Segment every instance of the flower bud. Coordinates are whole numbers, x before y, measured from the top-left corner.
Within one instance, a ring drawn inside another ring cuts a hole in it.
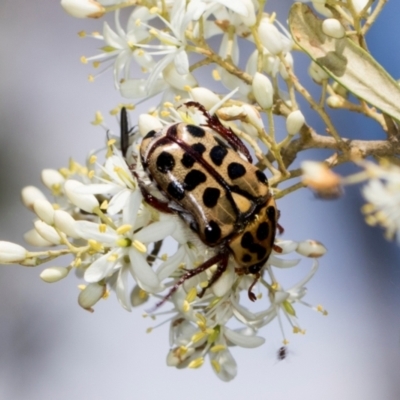
[[[104,7],[96,1],[92,0],[61,0],[61,5],[66,12],[70,15],[77,18],[98,18],[104,15],[105,11]]]
[[[326,164],[320,162],[308,161],[302,161],[301,166],[303,173],[302,180],[304,184],[311,188],[315,191],[317,195],[323,198],[335,198],[339,197],[342,193],[340,176],[336,174],[331,170],[330,170]]]
[[[65,182],[64,187],[65,193],[70,201],[76,206],[85,211],[91,214],[99,205],[98,201],[95,196],[91,194],[81,193],[80,194],[79,189],[82,189],[85,185],[81,182],[74,180],[70,179]]]
[[[138,123],[139,131],[142,136],[144,136],[151,131],[156,131],[156,132],[162,129],[162,125],[158,118],[148,114],[141,114],[139,117]]]
[[[104,295],[106,291],[106,286],[98,283],[89,283],[80,293],[78,297],[78,304],[83,308],[91,312],[93,312],[92,306],[96,304]]]
[[[209,110],[220,101],[220,99],[215,93],[208,89],[204,87],[195,87],[190,90],[193,100],[198,102],[204,106],[207,110]]]
[[[27,186],[22,189],[21,194],[22,201],[25,206],[32,211],[33,211],[33,203],[37,200],[39,199],[46,200],[46,196],[37,188],[33,186]]]
[[[31,230],[25,233],[24,235],[24,239],[29,245],[39,247],[43,247],[54,246],[54,244],[46,240],[41,236],[39,234],[36,230],[37,229],[31,229]]]
[[[338,39],[343,38],[345,35],[345,30],[344,28],[339,21],[339,20],[332,18],[328,18],[323,21],[322,26],[322,31],[328,36]]]
[[[25,248],[17,244],[10,242],[4,241],[0,241],[0,264],[15,263],[24,260],[26,257],[28,252]]]
[[[80,237],[78,233],[76,232],[75,225],[76,221],[75,220],[68,212],[61,210],[56,210],[54,213],[54,226],[61,231],[66,234],[66,235],[75,239],[79,239]]]
[[[264,109],[270,109],[273,104],[273,88],[271,82],[268,77],[262,74],[257,72],[254,77],[252,84],[252,88],[254,96],[259,105]]]
[[[313,240],[307,240],[299,243],[298,248],[297,246],[296,252],[306,257],[313,258],[317,258],[322,256],[325,254],[327,250],[323,244],[317,241]]]
[[[258,29],[258,33],[262,44],[271,54],[276,55],[280,53],[284,50],[284,45],[281,34],[275,26],[270,22],[268,18],[264,18],[261,22]]]
[[[37,199],[33,204],[33,209],[39,218],[47,224],[49,225],[53,225],[54,221],[54,211],[53,207],[49,201],[41,199]]]
[[[55,185],[61,185],[65,182],[65,178],[61,175],[61,173],[54,169],[44,169],[43,171],[42,169],[41,177],[42,181],[47,188],[51,190],[53,189]]]
[[[63,279],[64,278],[69,274],[70,268],[63,267],[59,267],[55,266],[57,267],[51,267],[46,269],[41,272],[40,277],[43,281],[49,283],[53,283]]]
[[[328,97],[326,101],[327,105],[332,108],[340,108],[342,107],[344,103],[344,99],[340,96],[336,95],[332,95]]]
[[[305,123],[305,119],[303,115],[300,110],[296,110],[296,111],[291,112],[288,116],[286,120],[286,128],[289,135],[294,135],[299,132],[301,128],[304,124]]]
[[[47,241],[51,242],[51,243],[56,245],[61,244],[61,239],[59,235],[55,229],[44,222],[40,220],[38,220],[34,222],[34,226],[39,235],[41,236]]]
[[[316,11],[323,15],[327,17],[332,17],[332,12],[325,6],[326,0],[312,0],[313,5]]]

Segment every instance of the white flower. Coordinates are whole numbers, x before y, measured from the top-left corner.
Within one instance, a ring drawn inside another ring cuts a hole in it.
[[[376,165],[372,163],[364,163],[367,175],[371,178],[361,191],[368,203],[363,207],[363,211],[366,215],[366,222],[371,225],[379,225],[386,229],[386,238],[391,239],[396,236],[398,244],[400,241],[400,167],[384,162],[380,165]]]

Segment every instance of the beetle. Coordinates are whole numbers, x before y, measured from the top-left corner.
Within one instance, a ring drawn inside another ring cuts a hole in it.
[[[169,125],[158,131],[149,131],[140,144],[140,157],[143,168],[149,178],[169,201],[163,201],[151,194],[145,184],[136,176],[145,201],[161,212],[178,214],[207,246],[216,248],[216,254],[199,266],[184,273],[171,288],[169,292],[155,307],[162,305],[178,288],[183,282],[216,264],[217,268],[205,287],[197,296],[202,297],[207,289],[226,271],[230,254],[235,259],[237,266],[234,271],[239,275],[254,274],[254,280],[248,290],[248,295],[251,301],[256,301],[256,296],[251,290],[261,275],[261,271],[273,249],[280,253],[279,246],[274,245],[276,230],[284,231],[278,223],[279,213],[274,199],[270,191],[267,176],[252,163],[251,156],[247,148],[231,129],[224,126],[216,115],[211,116],[201,104],[190,100],[184,106],[198,108],[206,118],[207,123],[201,126],[179,123]],[[121,109],[121,151],[126,156],[129,132],[126,111]]]

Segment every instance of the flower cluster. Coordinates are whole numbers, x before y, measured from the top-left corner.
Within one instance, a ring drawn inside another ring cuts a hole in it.
[[[36,266],[68,254],[72,259],[67,267],[55,266],[42,270],[41,277],[45,282],[56,282],[66,277],[73,268],[84,281],[78,299],[80,306],[90,311],[99,300],[114,291],[121,306],[128,310],[146,302],[152,309],[151,316],[156,318],[158,311],[156,304],[167,302],[170,314],[171,348],[167,360],[169,365],[194,368],[201,366],[208,354],[215,372],[223,380],[231,380],[236,374],[236,364],[229,348],[234,345],[250,348],[260,346],[266,340],[257,334],[259,329],[276,319],[282,328],[282,315],[287,318],[296,334],[304,332],[296,318],[295,303],[304,304],[305,286],[318,269],[318,258],[325,253],[325,248],[316,241],[295,242],[288,240],[276,240],[281,253],[273,252],[263,269],[257,296],[264,305],[261,311],[254,312],[246,308],[247,296],[243,295],[253,283],[254,277],[250,275],[240,276],[235,273],[235,261],[230,257],[227,271],[199,298],[196,294],[206,287],[216,265],[180,285],[172,296],[168,296],[169,288],[177,283],[184,274],[211,258],[216,250],[206,246],[178,215],[161,213],[150,206],[143,199],[139,184],[149,181],[140,163],[138,148],[143,132],[173,122],[202,123],[205,118],[200,110],[181,106],[172,108],[168,120],[161,120],[148,114],[139,117],[139,130],[130,137],[130,145],[125,158],[122,154],[118,138],[108,139],[103,163],[99,161],[101,153],[89,155],[86,167],[72,161],[69,167],[59,170],[43,170],[42,181],[51,192],[51,201],[36,187],[25,187],[22,192],[23,203],[37,216],[33,229],[24,236],[29,245],[52,249],[32,252],[12,243],[0,242],[0,262]],[[301,260],[280,257],[293,252],[314,260],[310,271],[306,277],[288,290],[275,277],[274,268],[294,268]],[[239,328],[232,327],[232,319],[241,324]],[[321,307],[315,307],[318,312],[326,313]],[[288,342],[282,330],[284,343]],[[160,250],[167,251],[160,256]]]
[[[146,304],[147,314],[155,319],[169,313],[170,333],[170,350],[167,357],[168,366],[199,368],[207,356],[217,376],[227,382],[235,377],[237,367],[231,351],[234,346],[254,348],[263,344],[262,328],[276,320],[281,328],[284,346],[288,343],[282,320],[288,321],[294,333],[305,333],[296,316],[296,306],[301,304],[327,315],[321,306],[313,307],[304,301],[306,286],[318,269],[318,259],[327,251],[322,244],[313,240],[297,241],[276,239],[271,255],[256,273],[249,271],[239,274],[238,262],[230,254],[222,273],[217,259],[219,246],[209,246],[186,224],[192,210],[184,209],[156,187],[142,165],[139,150],[143,137],[179,122],[212,128],[216,120],[237,142],[243,141],[255,156],[259,170],[268,170],[270,191],[276,200],[304,186],[312,187],[321,197],[338,197],[346,181],[333,173],[329,167],[354,159],[356,154],[371,155],[381,149],[362,141],[344,142],[324,107],[352,109],[374,119],[387,129],[391,126],[374,107],[368,107],[365,101],[353,105],[346,97],[352,83],[332,82],[332,72],[314,58],[310,63],[309,74],[321,88],[321,99],[315,101],[294,74],[292,50],[295,40],[298,45],[324,38],[323,46],[356,32],[362,46],[362,39],[373,20],[369,20],[364,30],[361,22],[368,17],[372,0],[347,1],[312,1],[314,8],[327,18],[313,26],[309,37],[302,37],[305,30],[299,29],[293,39],[274,14],[264,12],[264,1],[246,0],[149,0],[140,2],[109,0],[62,0],[61,4],[71,15],[81,18],[99,18],[109,12],[114,12],[114,23],[103,22],[102,32],[79,32],[81,37],[89,36],[101,43],[99,54],[82,57],[80,61],[102,71],[89,77],[91,82],[107,70],[112,70],[116,90],[133,104],[118,105],[111,112],[112,116],[121,113],[121,131],[127,135],[115,136],[109,133],[105,148],[89,155],[85,166],[71,160],[69,167],[58,170],[48,169],[42,172],[42,182],[51,193],[47,196],[35,187],[25,187],[22,192],[23,203],[37,216],[33,229],[24,236],[28,244],[43,249],[31,252],[18,244],[0,241],[0,263],[10,263],[33,267],[67,256],[71,259],[62,266],[51,266],[41,272],[41,279],[50,283],[66,278],[73,269],[81,283],[78,304],[90,312],[96,303],[113,292],[125,310]],[[366,170],[377,172],[363,191],[371,205],[365,207],[369,222],[384,224],[390,237],[397,233],[399,224],[391,222],[397,206],[395,195],[388,202],[386,193],[394,194],[398,184],[392,167],[379,174],[372,165]],[[288,289],[277,277],[277,269],[291,271],[303,258],[312,259],[309,274]],[[332,155],[323,163],[305,163],[302,169],[289,169],[299,152],[313,147],[332,150]],[[327,135],[318,134],[306,121],[298,105],[295,93],[300,93],[326,124]],[[137,118],[138,128],[132,131],[126,126],[125,113],[149,98],[153,103],[152,109]],[[310,14],[309,10],[295,5],[300,11],[292,13],[292,31],[298,29]],[[162,212],[151,205],[145,193],[170,206],[172,213]],[[274,115],[286,118],[286,132],[276,134]],[[215,81],[212,90],[203,83],[202,71],[209,73]],[[303,180],[281,189],[278,185],[301,176],[304,169]],[[94,124],[104,125],[102,115],[97,113]],[[243,61],[244,45],[250,57]],[[200,266],[207,266],[200,272],[192,273]],[[234,235],[242,234],[239,227]]]

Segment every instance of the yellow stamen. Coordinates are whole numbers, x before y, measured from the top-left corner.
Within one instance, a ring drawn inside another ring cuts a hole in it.
[[[128,247],[132,245],[132,241],[128,238],[120,238],[116,240],[116,244],[120,247],[124,247],[122,248]]]
[[[110,292],[107,288],[107,290],[105,290],[103,295],[102,298],[104,299],[108,299],[110,294]]]
[[[190,92],[191,91],[191,87],[189,85],[185,85],[183,88],[184,91]]]
[[[96,171],[92,170],[88,172],[88,178],[91,179],[94,177],[95,173],[95,172]]]
[[[85,56],[81,56],[80,59],[80,60],[83,64],[87,64],[88,62],[87,58]]]
[[[163,253],[165,254],[161,255],[161,257],[160,257],[163,261],[167,261],[168,257],[168,254],[167,253]]]
[[[128,224],[124,224],[117,228],[116,233],[120,235],[122,235],[132,230],[132,225]]]
[[[98,242],[92,239],[89,239],[88,242],[89,246],[94,250],[97,252],[102,252],[103,250],[103,246]]]
[[[71,266],[75,267],[79,267],[81,265],[82,261],[80,257],[76,257],[78,258],[75,258],[71,264]]]
[[[53,196],[60,196],[62,192],[62,188],[61,184],[53,184],[51,187],[51,189]]]
[[[210,350],[212,353],[216,353],[221,351],[226,350],[226,346],[221,344],[213,346],[210,349]]]
[[[94,77],[91,73],[88,77],[88,81],[91,83],[95,82],[94,81]]]
[[[214,69],[212,72],[212,76],[215,81],[220,81],[221,79],[221,77],[217,69]]]
[[[89,163],[92,164],[94,164],[97,160],[97,156],[95,155],[91,155],[89,159]]]
[[[211,360],[211,364],[213,367],[216,373],[220,373],[221,369],[221,367],[220,363],[216,360]]]
[[[204,358],[202,357],[200,357],[196,359],[189,363],[188,367],[193,369],[198,368],[202,366],[204,362]]]
[[[139,291],[139,298],[144,299],[148,298],[149,297],[147,292],[145,290],[141,289]]]
[[[150,327],[148,329],[147,327],[146,333],[149,333],[147,334],[152,333],[153,329],[154,328]]]
[[[198,285],[202,288],[206,288],[208,285],[208,281],[203,281]]]
[[[188,301],[190,303],[194,301],[196,299],[197,295],[197,291],[195,287],[194,287],[192,288],[191,288],[186,296],[186,301]]]
[[[164,110],[162,111],[160,112],[162,113],[160,113],[162,117],[167,117],[171,114],[169,113],[171,112]]]
[[[209,335],[207,333],[203,331],[199,331],[192,336],[191,341],[194,343],[196,343],[205,338],[205,337]]]
[[[105,233],[106,231],[107,225],[105,224],[100,224],[99,226],[99,230],[101,233]]]
[[[150,8],[149,12],[152,14],[156,14],[160,12],[159,11],[158,7],[154,6],[155,7]]]
[[[97,67],[98,69],[101,64],[99,61],[95,61],[91,64],[94,66],[92,67],[96,69]]]
[[[183,303],[183,304],[182,308],[183,312],[187,313],[191,308],[190,303],[188,301],[184,300]]]
[[[107,146],[109,147],[113,146],[116,142],[116,139],[110,139],[109,141],[108,139]]]
[[[141,242],[137,240],[135,240],[132,242],[132,246],[137,250],[142,253],[146,253],[147,251],[147,249],[145,245]]]
[[[86,287],[87,286],[83,284],[79,284],[81,285],[78,285],[78,289],[80,290],[84,290]]]
[[[107,256],[107,261],[112,262],[116,261],[118,258],[118,254],[112,253],[114,254],[111,254],[108,258]]]
[[[80,31],[79,33],[78,31],[78,36],[82,38],[86,37],[86,35],[87,35],[85,31]]]
[[[94,121],[91,122],[92,125],[100,125],[104,120],[104,119],[100,111],[98,111],[95,113],[95,117]]]
[[[286,339],[284,339],[282,343],[285,345],[288,345],[290,342]]]

